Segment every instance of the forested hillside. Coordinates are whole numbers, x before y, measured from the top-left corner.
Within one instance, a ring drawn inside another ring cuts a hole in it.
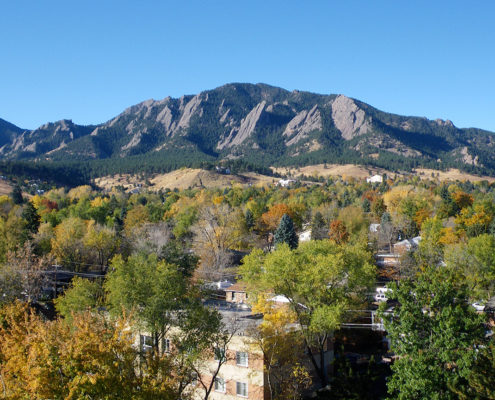
[[[255,167],[284,166],[299,166],[329,162],[364,164],[395,170],[407,170],[417,167],[444,169],[455,167],[471,173],[495,174],[495,160],[492,155],[495,144],[494,133],[473,128],[460,130],[449,121],[394,115],[376,109],[369,105],[342,95],[323,95],[298,91],[290,91],[263,84],[244,84],[234,83],[194,95],[145,101],[129,108],[106,123],[92,126],[80,126],[69,120],[48,123],[33,131],[23,130],[2,120],[0,124],[0,158],[9,163],[28,160],[69,167],[93,176],[121,172],[166,172],[183,166],[197,167],[206,162],[215,163],[228,160],[238,160]]]

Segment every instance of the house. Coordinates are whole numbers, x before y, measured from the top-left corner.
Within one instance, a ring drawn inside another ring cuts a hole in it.
[[[404,254],[409,251],[417,249],[421,240],[421,236],[418,236],[411,239],[406,239],[396,243],[393,246],[395,254],[396,253],[401,255]]]
[[[222,174],[230,175],[231,174],[231,170],[228,168],[227,168],[220,166],[215,166],[215,169],[217,173]]]
[[[380,175],[374,175],[370,177],[368,177],[366,178],[366,182],[369,183],[382,183],[383,181],[383,177]]]
[[[399,254],[391,253],[379,253],[375,255],[375,262],[378,267],[394,267],[399,265],[400,260],[400,256]]]
[[[238,282],[225,289],[226,297],[226,301],[230,303],[233,303],[242,304],[247,302],[248,294],[247,294],[245,285],[239,282]]]
[[[289,179],[280,179],[277,183],[276,185],[282,187],[288,187],[295,183],[296,181],[297,180]]]

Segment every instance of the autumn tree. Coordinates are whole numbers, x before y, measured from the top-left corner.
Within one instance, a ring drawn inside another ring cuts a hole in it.
[[[150,222],[150,218],[148,209],[144,205],[138,204],[128,211],[125,218],[124,223],[124,231],[128,237],[132,237],[136,230],[138,228],[145,224]]]
[[[261,220],[263,224],[266,228],[265,229],[272,232],[279,226],[281,220],[284,215],[288,215],[292,220],[294,217],[294,213],[288,205],[284,204],[275,204],[266,212],[261,216]]]
[[[86,233],[86,224],[82,219],[74,217],[70,217],[63,220],[54,230],[55,236],[51,241],[52,253],[59,263],[70,269],[78,271],[83,271],[87,268],[84,264],[84,250],[83,239]]]
[[[163,357],[156,363],[148,367],[148,364],[139,362],[140,354],[134,346],[134,332],[128,328],[129,324],[125,318],[110,321],[105,318],[88,312],[75,315],[72,325],[66,324],[64,320],[45,321],[36,315],[25,306],[16,303],[0,309],[0,374],[3,396],[10,399],[87,399],[91,398],[106,399],[144,399],[158,398],[168,400],[177,399],[177,385],[170,362],[167,358]]]
[[[98,225],[91,221],[88,225],[83,240],[83,244],[85,248],[86,259],[89,259],[103,270],[106,266],[108,262],[117,252],[120,248],[120,239],[117,235],[114,229],[106,227],[107,226]]]
[[[39,300],[42,294],[43,285],[46,285],[47,277],[45,273],[51,266],[53,260],[49,257],[39,257],[34,253],[34,249],[30,242],[26,242],[23,246],[14,251],[7,252],[7,259],[5,263],[0,265],[0,293],[3,293],[0,297],[0,303],[5,302],[10,302],[16,299],[29,302]]]
[[[285,303],[277,303],[261,294],[253,306],[253,312],[263,314],[263,322],[250,330],[250,347],[256,352],[261,352],[264,360],[264,369],[267,379],[267,386],[270,400],[297,399],[301,398],[302,392],[310,386],[312,382],[308,369],[301,361],[301,357],[304,353],[304,342],[302,337],[293,329],[288,328],[296,323],[297,317]]]
[[[349,233],[348,233],[346,228],[342,221],[338,220],[333,220],[330,224],[329,235],[329,239],[334,241],[335,243],[340,244],[346,243],[349,239]]]
[[[493,203],[488,201],[475,203],[472,206],[463,208],[455,220],[458,225],[458,230],[465,233],[470,237],[474,237],[484,233],[488,233],[495,218],[495,207]]]
[[[342,222],[345,226],[346,230],[351,236],[367,230],[369,225],[367,219],[364,214],[361,208],[354,206],[349,206],[340,210],[338,216],[338,220]]]
[[[244,234],[241,214],[233,210],[225,204],[222,204],[204,207],[199,211],[197,223],[191,229],[194,235],[193,242],[193,247],[200,260],[200,273],[202,278],[214,280],[218,277],[218,273],[230,265],[232,257],[231,250],[241,247]]]

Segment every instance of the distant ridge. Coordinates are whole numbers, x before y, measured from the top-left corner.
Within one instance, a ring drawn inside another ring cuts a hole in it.
[[[114,118],[101,125],[82,126],[66,120],[45,124],[34,130],[24,130],[0,119],[0,160],[42,160],[52,162],[89,162],[96,160],[125,167],[121,160],[135,159],[133,166],[153,161],[158,165],[189,166],[195,163],[237,160],[260,166],[299,166],[322,163],[342,163],[369,164],[394,170],[420,167],[441,169],[455,167],[468,172],[495,175],[495,134],[476,128],[459,129],[449,120],[430,120],[420,117],[401,116],[384,112],[358,100],[341,95],[325,95],[299,91],[290,91],[264,84],[232,83],[194,95],[186,95],[177,99],[169,97],[159,100],[148,100],[130,107]]]

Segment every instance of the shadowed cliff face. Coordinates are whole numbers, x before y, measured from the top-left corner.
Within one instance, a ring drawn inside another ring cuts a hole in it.
[[[313,159],[314,153],[323,161],[326,153],[334,157],[344,154],[359,158],[398,157],[405,159],[418,159],[419,165],[427,161],[457,162],[461,164],[495,169],[495,162],[490,155],[495,145],[495,137],[492,133],[474,129],[458,129],[452,122],[439,119],[433,121],[417,117],[406,117],[385,113],[357,100],[341,95],[323,95],[298,91],[289,91],[263,84],[245,84],[233,83],[194,95],[186,95],[176,99],[168,97],[161,100],[148,100],[130,107],[106,123],[93,126],[82,126],[66,120],[46,124],[32,131],[21,129],[0,119],[0,159],[21,159],[32,158],[53,160],[109,158],[160,152],[186,151],[190,149],[217,159],[249,157],[274,162],[283,158],[288,165],[290,160]]]

